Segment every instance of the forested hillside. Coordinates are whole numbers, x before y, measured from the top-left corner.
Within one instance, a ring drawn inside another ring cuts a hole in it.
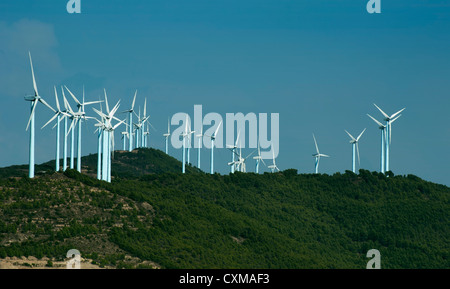
[[[58,260],[63,259],[68,249],[76,248],[85,257],[100,265],[124,268],[365,268],[368,259],[365,254],[372,248],[381,251],[381,268],[450,268],[449,187],[431,183],[412,175],[404,176],[386,175],[362,170],[357,174],[351,173],[328,175],[299,174],[293,169],[273,174],[236,173],[231,175],[207,174],[190,167],[187,174],[180,174],[181,164],[158,150],[145,149],[130,153],[116,153],[112,169],[119,173],[110,184],[95,179],[96,154],[85,158],[83,174],[71,170],[61,173],[52,172],[50,163],[42,165],[41,173],[33,180],[26,178],[20,167],[0,168],[0,257],[19,256],[49,257]]]

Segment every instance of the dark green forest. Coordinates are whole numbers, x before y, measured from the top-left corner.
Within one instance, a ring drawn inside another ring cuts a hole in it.
[[[376,249],[381,252],[381,268],[450,268],[449,187],[425,181],[414,175],[401,176],[361,170],[356,174],[350,172],[331,174],[300,174],[293,169],[271,174],[237,173],[228,175],[206,174],[192,167],[183,175],[178,161],[155,149],[141,149],[134,152],[116,152],[113,164],[113,182],[108,183],[95,179],[96,155],[83,157],[83,174],[73,170],[55,173],[50,162],[38,166],[36,179],[28,179],[26,166],[0,168],[0,258],[19,256],[49,257],[63,260],[68,249],[76,248],[85,256],[97,264],[119,268],[146,268],[145,262],[151,262],[161,268],[294,268],[347,268],[364,269],[368,261],[367,250]],[[125,255],[141,260],[140,265],[127,263]]]

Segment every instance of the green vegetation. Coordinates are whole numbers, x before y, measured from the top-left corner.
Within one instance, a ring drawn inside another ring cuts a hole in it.
[[[450,268],[449,227],[449,199],[450,188],[425,181],[413,175],[397,176],[391,173],[389,177],[379,173],[362,170],[357,174],[350,172],[327,175],[299,174],[293,169],[273,174],[236,173],[231,175],[205,174],[191,167],[186,175],[181,174],[181,163],[157,150],[145,149],[130,153],[117,153],[113,169],[116,175],[111,184],[96,180],[94,163],[84,162],[86,175],[70,170],[63,173],[46,172],[32,180],[15,175],[17,168],[0,168],[0,259],[9,256],[26,256],[64,258],[68,249],[77,248],[83,257],[93,259],[96,264],[121,268],[151,268],[155,263],[162,268],[365,268],[368,259],[365,254],[372,248],[381,251],[381,268]],[[96,161],[96,154],[85,158],[91,158]],[[136,165],[131,165],[132,156]]]

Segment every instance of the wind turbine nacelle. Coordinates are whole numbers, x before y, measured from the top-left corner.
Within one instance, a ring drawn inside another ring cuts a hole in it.
[[[26,96],[23,98],[27,101],[34,101],[38,98],[37,97],[33,95],[34,96],[29,95],[31,96]]]

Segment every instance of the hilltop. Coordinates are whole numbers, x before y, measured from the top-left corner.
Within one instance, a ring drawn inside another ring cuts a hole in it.
[[[20,166],[0,168],[0,258],[30,256],[62,261],[68,249],[77,248],[83,257],[102,267],[127,268],[365,268],[368,259],[365,254],[372,248],[381,251],[381,268],[450,268],[449,255],[449,187],[428,182],[412,175],[398,176],[360,170],[359,174],[349,173],[329,175],[299,174],[292,169],[273,174],[236,173],[231,175],[206,174],[190,166],[187,174],[181,174],[181,163],[155,149],[143,149],[132,152],[115,152],[112,184],[96,180],[96,155],[83,157],[83,174],[73,170],[54,173],[50,162],[39,166],[40,174],[34,179],[27,179]]]

